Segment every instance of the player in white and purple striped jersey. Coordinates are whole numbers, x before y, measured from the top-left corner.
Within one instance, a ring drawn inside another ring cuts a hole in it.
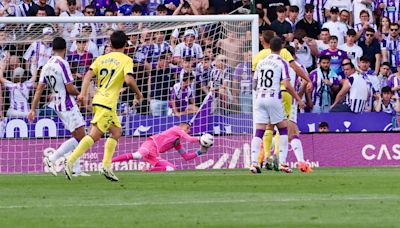
[[[389,18],[391,22],[392,22],[396,23],[399,19],[400,7],[400,0],[378,0],[377,3],[377,9],[378,7],[381,11],[381,16],[384,16]]]
[[[52,99],[50,102],[49,107],[53,108],[63,123],[66,129],[71,132],[72,137],[66,141],[49,157],[45,156],[43,161],[51,173],[56,176],[57,174],[54,163],[65,154],[73,151],[80,141],[85,135],[85,127],[86,123],[83,118],[76,103],[74,96],[78,95],[80,93],[73,84],[74,80],[68,63],[64,58],[66,50],[66,41],[60,37],[56,37],[53,41],[53,52],[54,54],[42,69],[39,80],[39,84],[36,90],[30,111],[28,115],[28,120],[32,123],[36,115],[36,108],[39,102],[41,96],[46,86],[49,88],[52,93]],[[80,171],[79,159],[75,164],[74,171],[76,175],[88,175]]]
[[[288,131],[286,118],[282,104],[281,85],[281,81],[283,81],[286,88],[290,95],[299,102],[299,107],[304,109],[304,103],[295,91],[293,87],[290,83],[289,70],[289,63],[282,59],[279,55],[282,48],[282,39],[278,38],[272,38],[270,44],[271,54],[260,61],[257,65],[254,76],[254,87],[256,95],[254,111],[253,115],[253,119],[256,125],[256,131],[251,143],[251,161],[252,165],[250,169],[251,173],[262,173],[258,165],[258,154],[262,138],[266,129],[272,131],[276,125],[280,135],[279,146],[280,150],[279,161],[279,170],[289,173],[293,171],[285,164],[288,151]]]
[[[155,32],[154,35],[155,39],[153,44],[151,45],[149,54],[148,58],[150,63],[151,64],[153,69],[156,68],[159,57],[163,54],[165,54],[173,51],[170,44],[166,41],[165,40],[165,35],[163,31],[157,31],[159,32]]]

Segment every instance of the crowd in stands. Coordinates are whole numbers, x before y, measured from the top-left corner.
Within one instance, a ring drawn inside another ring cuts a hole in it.
[[[252,113],[251,35],[249,26],[242,28],[225,28],[220,24],[190,26],[169,30],[152,31],[152,23],[128,23],[101,23],[34,24],[18,26],[0,23],[0,58],[2,62],[0,80],[3,89],[0,116],[25,117],[29,111],[29,105],[40,69],[51,56],[51,39],[56,35],[62,36],[69,41],[67,57],[78,87],[93,60],[98,56],[111,52],[106,35],[116,30],[125,30],[129,36],[126,52],[134,61],[137,82],[146,99],[140,104],[132,104],[133,94],[126,87],[121,91],[122,95],[118,111],[123,114],[164,115],[179,116],[196,112],[209,91],[213,92],[213,112],[218,114],[241,113]],[[347,112],[383,112],[392,113],[400,108],[400,39],[399,32],[400,2],[395,0],[256,0],[255,11],[259,19],[260,50],[267,45],[268,30],[283,38],[288,51],[292,53],[295,60],[307,70],[313,83],[313,89],[304,95],[308,108],[298,111],[319,113],[336,111]],[[89,17],[93,16],[188,15],[217,14],[249,14],[254,10],[250,0],[64,0],[2,0],[0,6],[0,16],[12,16],[21,17],[32,16]],[[53,115],[52,110],[46,107],[46,100],[42,100],[40,115]],[[91,113],[90,98],[82,103],[82,113]],[[89,93],[93,95],[96,89],[93,81]],[[17,42],[21,37],[30,39]]]

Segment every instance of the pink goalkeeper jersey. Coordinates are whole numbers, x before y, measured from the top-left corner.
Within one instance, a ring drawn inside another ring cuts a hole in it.
[[[197,142],[199,141],[198,137],[193,137],[189,135],[185,132],[178,126],[174,126],[163,132],[162,133],[151,136],[150,139],[152,139],[156,146],[159,153],[163,153],[175,147],[174,144],[175,143],[177,139],[181,139],[182,138],[189,142]]]

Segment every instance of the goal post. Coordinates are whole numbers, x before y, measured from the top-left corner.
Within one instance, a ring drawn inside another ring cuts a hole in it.
[[[192,122],[191,135],[200,135],[205,132],[215,135],[215,143],[207,153],[193,160],[185,161],[175,150],[164,153],[161,157],[175,164],[178,169],[202,169],[243,168],[249,166],[251,136],[253,131],[252,113],[251,58],[259,51],[258,15],[203,15],[202,16],[78,17],[0,17],[0,24],[4,25],[0,32],[0,60],[5,61],[6,68],[1,83],[1,91],[0,152],[0,173],[14,173],[47,172],[42,164],[43,154],[52,154],[63,142],[72,137],[54,111],[48,105],[55,96],[46,88],[36,113],[37,117],[31,125],[26,118],[38,81],[40,70],[52,55],[51,42],[54,37],[61,36],[67,41],[66,59],[69,64],[74,80],[75,86],[80,90],[83,77],[96,57],[111,51],[109,37],[114,30],[123,30],[128,36],[128,44],[124,52],[134,60],[134,76],[140,88],[145,93],[145,100],[136,106],[132,103],[134,95],[126,86],[121,90],[120,99],[116,110],[122,125],[122,136],[118,144],[115,155],[124,153],[135,152],[148,136],[158,133],[181,122]],[[93,146],[80,160],[79,166],[82,171],[97,171],[101,165],[104,148],[104,138]],[[90,84],[88,97],[79,107],[86,122],[86,132],[88,132],[93,114],[91,99],[96,91],[96,78]],[[148,165],[141,161],[114,163],[114,170],[139,170]],[[196,151],[200,145],[192,143],[184,143],[184,147],[189,151]],[[61,171],[62,156],[57,162],[56,170]]]

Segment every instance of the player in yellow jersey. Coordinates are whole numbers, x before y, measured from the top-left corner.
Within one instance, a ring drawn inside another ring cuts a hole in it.
[[[260,61],[272,53],[270,47],[269,49],[269,44],[270,40],[276,36],[273,31],[268,30],[263,32],[262,36],[263,42],[263,47],[264,49],[259,52],[253,59],[252,64],[252,70],[254,71],[259,61]],[[290,53],[286,48],[282,48],[280,52],[280,56],[288,62],[290,66],[296,73],[299,76],[308,83],[307,88],[308,90],[312,90],[312,85],[311,81],[308,76],[294,61],[293,57]],[[270,150],[272,142],[273,135],[273,131],[269,130],[266,130],[263,139],[263,148],[264,152],[260,151],[259,157],[259,161],[262,165],[263,160],[270,157]],[[286,89],[283,84],[281,88],[282,94],[282,101],[287,119],[289,119],[292,107],[291,108],[292,102],[292,96],[288,93],[287,93]],[[278,148],[275,148],[275,151],[278,151]]]
[[[101,138],[106,131],[110,131],[110,136],[106,141],[104,146],[103,167],[100,171],[106,178],[112,181],[118,181],[111,168],[111,160],[118,141],[122,133],[121,129],[121,125],[116,112],[116,108],[120,92],[124,82],[136,93],[135,100],[141,100],[143,97],[133,77],[133,60],[124,53],[124,49],[128,39],[126,35],[123,31],[115,31],[110,37],[112,52],[108,54],[99,57],[93,62],[85,76],[80,94],[77,97],[78,101],[83,101],[87,94],[89,84],[93,77],[97,77],[97,90],[92,101],[94,113],[94,116],[91,122],[92,126],[89,134],[81,140],[76,148],[66,161],[64,165],[66,177],[70,180],[72,175],[72,164],[92,146],[97,141]]]

